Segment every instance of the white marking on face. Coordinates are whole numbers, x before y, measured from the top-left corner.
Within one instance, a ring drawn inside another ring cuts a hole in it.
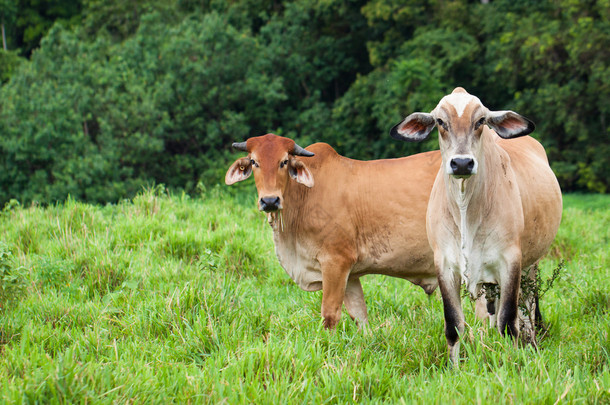
[[[446,96],[442,99],[440,105],[444,102],[452,105],[455,109],[458,115],[458,118],[462,116],[467,105],[471,102],[475,102],[481,104],[481,102],[479,98],[475,96],[471,95],[467,93],[453,93]]]

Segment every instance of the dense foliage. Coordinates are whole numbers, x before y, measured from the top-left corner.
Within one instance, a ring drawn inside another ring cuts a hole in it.
[[[412,145],[395,142],[387,134],[390,127],[412,111],[430,111],[442,96],[460,84],[493,109],[513,109],[533,119],[538,125],[535,136],[542,141],[564,190],[609,191],[610,151],[608,114],[610,99],[610,0],[494,0],[488,4],[464,0],[273,0],[197,1],[141,0],[130,2],[111,0],[54,1],[52,9],[32,0],[0,1],[0,15],[7,34],[8,51],[0,51],[0,204],[10,200],[49,202],[71,197],[96,202],[114,201],[134,195],[144,184],[163,183],[174,189],[194,190],[199,185],[219,183],[230,159],[229,143],[270,132],[292,137],[302,144],[325,140],[347,156],[365,159],[401,156],[436,147],[434,140]]]

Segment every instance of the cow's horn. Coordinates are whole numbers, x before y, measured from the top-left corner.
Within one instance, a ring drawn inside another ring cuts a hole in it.
[[[314,153],[306,150],[295,143],[293,153],[294,155],[299,156],[311,157],[314,156]]]
[[[248,152],[247,145],[247,141],[243,141],[245,142],[236,142],[232,144],[232,147],[236,149],[241,151]]]

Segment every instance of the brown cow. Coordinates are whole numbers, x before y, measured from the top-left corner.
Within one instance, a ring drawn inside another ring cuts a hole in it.
[[[487,305],[492,316],[498,310],[496,322],[499,331],[517,337],[519,333],[518,310],[521,276],[535,277],[537,263],[550,247],[559,227],[562,211],[562,198],[558,182],[550,167],[543,147],[534,139],[526,135],[534,131],[534,123],[513,111],[489,111],[477,97],[468,94],[463,88],[456,88],[452,94],[445,96],[431,113],[412,113],[389,132],[396,140],[419,141],[425,139],[435,126],[439,126],[439,139],[442,161],[430,198],[427,215],[427,231],[438,273],[445,314],[445,331],[451,361],[456,365],[459,357],[459,335],[464,329],[464,318],[460,297],[460,287],[463,282],[472,296],[478,296],[484,283],[499,285],[500,297]],[[535,340],[534,319],[522,315],[529,338]],[[530,314],[538,312],[536,295],[529,294],[525,299]]]
[[[295,144],[293,140],[270,134],[233,144],[237,149],[248,152],[248,156],[237,160],[228,170],[225,181],[228,185],[247,179],[253,172],[258,193],[258,208],[268,213],[268,219],[273,231],[276,253],[280,263],[294,282],[305,291],[323,290],[322,313],[326,327],[331,328],[339,321],[343,302],[351,316],[363,326],[367,321],[367,311],[359,278],[366,274],[383,274],[406,279],[421,287],[430,295],[437,286],[433,256],[426,237],[425,213],[430,191],[441,160],[440,153],[436,151],[399,159],[360,161],[343,157],[327,144],[317,143],[304,149]]]

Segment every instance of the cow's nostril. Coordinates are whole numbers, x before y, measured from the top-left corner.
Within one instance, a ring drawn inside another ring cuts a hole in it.
[[[454,175],[463,176],[467,176],[471,175],[475,165],[474,159],[470,158],[455,158],[450,161],[450,166],[452,171]]]
[[[450,163],[451,168],[454,172],[458,169],[458,165],[457,164],[453,159]]]
[[[276,196],[271,196],[273,197],[264,197],[260,199],[260,208],[264,211],[275,211],[279,209],[280,205],[280,197]]]

